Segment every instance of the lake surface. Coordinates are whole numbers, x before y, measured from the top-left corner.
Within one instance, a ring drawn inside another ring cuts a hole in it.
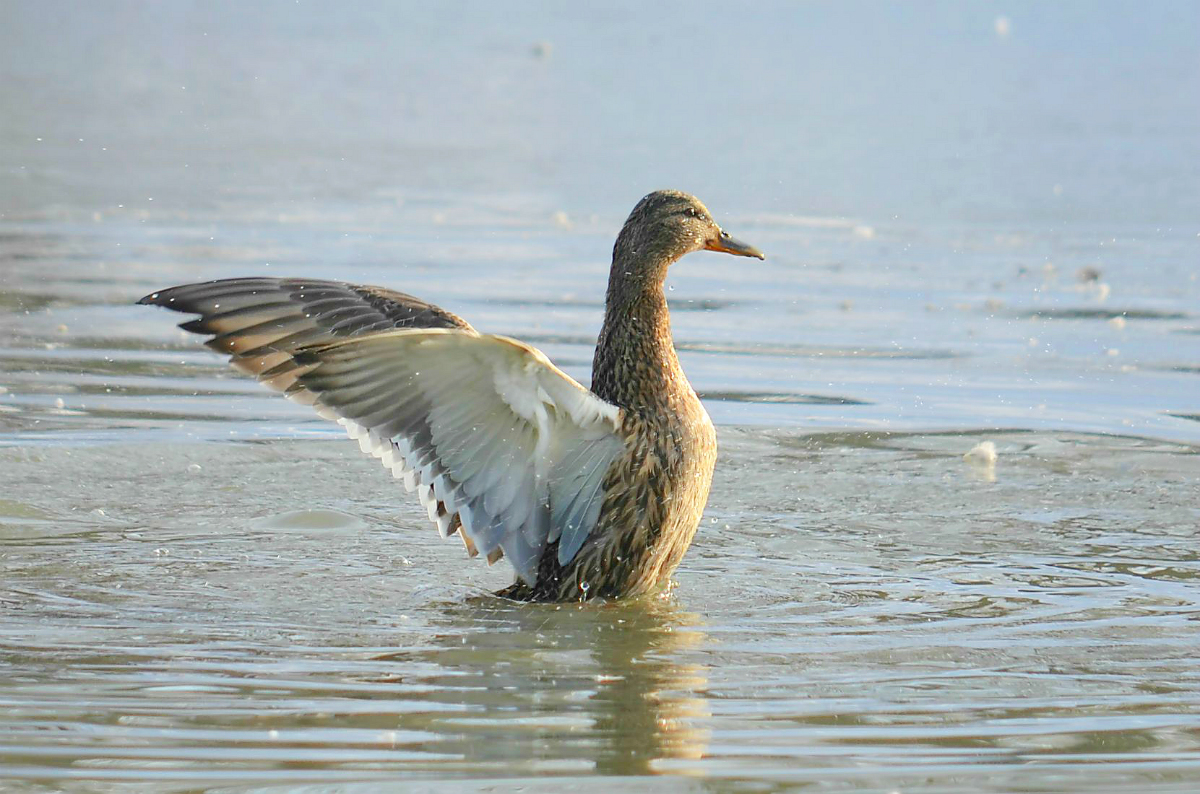
[[[368,791],[401,784],[424,791],[623,791],[1192,792],[1200,788],[1200,226],[1200,12],[1190,4],[759,4],[743,12],[705,3],[599,8],[266,4],[239,10],[193,3],[89,5],[17,2],[0,9],[0,529],[0,789],[20,791]],[[132,305],[143,294],[178,283],[244,274],[334,278],[400,288],[449,308],[483,330],[527,339],[586,384],[614,234],[640,195],[667,185],[697,192],[728,230],[766,251],[766,263],[696,253],[669,277],[674,333],[683,364],[717,424],[722,453],[704,522],[667,598],[625,604],[526,606],[490,597],[512,574],[467,561],[457,542],[443,543],[392,477],[327,424],[232,372],[165,312]],[[981,441],[995,444],[994,466],[964,458]]]

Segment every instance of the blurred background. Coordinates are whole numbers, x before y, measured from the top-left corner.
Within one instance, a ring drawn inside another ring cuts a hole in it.
[[[759,3],[735,10],[704,3],[610,3],[566,10],[553,3],[488,4],[312,3],[281,0],[261,3],[5,3],[3,104],[4,210],[10,219],[32,213],[173,211],[193,218],[241,203],[267,211],[314,211],[345,204],[380,210],[418,194],[494,197],[534,211],[619,215],[642,194],[662,184],[688,189],[729,212],[842,217],[887,222],[1139,229],[1194,223],[1200,194],[1195,5],[1186,2],[1136,3]]]
[[[1031,426],[1133,432],[1198,440],[1196,389],[1200,176],[1199,11],[1191,3],[777,3],[761,3],[735,12],[705,3],[619,4],[563,9],[553,4],[322,4],[286,1],[240,6],[218,3],[6,3],[0,41],[5,53],[0,91],[0,216],[6,304],[51,308],[42,330],[78,327],[162,342],[164,318],[131,309],[95,312],[94,302],[120,304],[174,282],[259,273],[331,277],[398,287],[446,305],[484,328],[550,344],[572,373],[586,381],[612,238],[632,204],[650,190],[670,186],[700,195],[724,224],[771,255],[761,268],[706,255],[690,258],[671,281],[681,306],[698,310],[675,318],[680,346],[709,352],[685,362],[701,390],[742,401],[712,408],[724,421],[890,427]],[[40,326],[19,314],[0,319],[9,338],[22,339]],[[821,397],[822,410],[798,413],[795,403]],[[762,394],[793,403],[787,411],[768,408]]]
[[[285,790],[419,780],[432,790],[481,790],[506,776],[533,790],[641,790],[651,772],[673,790],[767,790],[816,784],[831,791],[1194,791],[1200,770],[1200,564],[1195,553],[1200,504],[1200,4],[1179,2],[338,3],[0,0],[0,664],[0,788],[90,790],[132,782],[154,790]],[[695,192],[728,230],[768,253],[763,263],[698,252],[674,267],[667,286],[683,365],[717,424],[723,452],[704,524],[669,601],[595,609],[514,608],[479,596],[508,582],[508,570],[466,566],[400,490],[326,422],[235,375],[163,312],[133,305],[141,295],[178,283],[242,275],[306,276],[387,285],[439,303],[484,330],[527,339],[586,384],[616,230],[641,195],[662,187]]]

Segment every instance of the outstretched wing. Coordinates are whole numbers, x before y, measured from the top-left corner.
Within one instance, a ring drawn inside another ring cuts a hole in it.
[[[461,530],[470,553],[483,552],[491,562],[505,555],[523,580],[534,584],[539,560],[548,543],[557,542],[559,564],[568,564],[594,529],[603,499],[604,474],[624,448],[619,409],[594,395],[558,369],[536,349],[505,337],[480,335],[464,323],[451,327],[365,332],[339,339],[332,327],[283,313],[285,328],[270,330],[268,319],[234,329],[238,317],[269,316],[284,307],[253,313],[253,297],[233,288],[233,281],[166,290],[142,301],[204,315],[183,328],[217,334],[208,346],[232,351],[234,364],[341,425],[420,497],[443,536]],[[435,318],[458,318],[414,299],[408,299]],[[284,334],[272,342],[246,341],[248,336]],[[206,288],[202,304],[186,291]],[[334,285],[343,291],[372,289]],[[230,289],[214,297],[221,283]]]

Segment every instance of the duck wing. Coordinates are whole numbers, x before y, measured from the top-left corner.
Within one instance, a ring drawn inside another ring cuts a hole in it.
[[[141,301],[203,316],[180,327],[214,335],[207,346],[230,354],[234,365],[340,425],[418,495],[443,537],[460,529],[470,554],[485,553],[490,563],[504,555],[525,582],[535,584],[539,560],[548,544],[557,542],[559,564],[568,564],[595,527],[604,498],[604,475],[625,448],[620,409],[596,396],[553,365],[539,350],[503,336],[480,335],[452,314],[400,293],[328,282],[240,279],[174,288],[147,297]],[[380,330],[377,324],[407,320],[441,322],[439,327],[401,327],[397,330]]]

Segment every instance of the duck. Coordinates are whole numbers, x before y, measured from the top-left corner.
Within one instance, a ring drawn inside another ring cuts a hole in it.
[[[614,241],[603,324],[594,353],[590,389],[569,377],[536,348],[510,337],[482,333],[453,313],[417,297],[381,287],[305,278],[244,277],[175,286],[143,297],[139,303],[197,316],[179,324],[183,330],[208,337],[204,345],[228,358],[233,367],[337,424],[417,496],[442,537],[458,534],[470,557],[482,556],[490,564],[506,558],[516,573],[514,583],[495,594],[516,601],[561,602],[632,598],[670,591],[671,577],[692,542],[708,498],[717,456],[715,427],[680,365],[673,342],[664,284],[669,268],[687,254],[704,250],[765,260],[759,249],[728,234],[695,196],[676,190],[656,190],[638,201]]]

